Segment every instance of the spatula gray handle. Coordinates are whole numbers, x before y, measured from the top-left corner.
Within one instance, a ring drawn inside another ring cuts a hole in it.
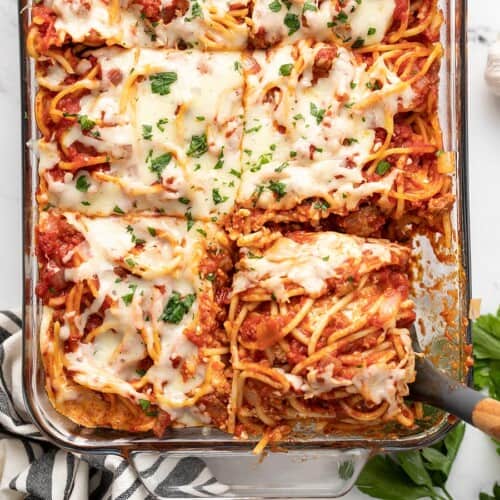
[[[500,402],[487,397],[481,393],[461,384],[434,367],[430,361],[424,358],[417,358],[416,365],[417,376],[415,381],[412,385],[410,396],[415,400],[421,401],[442,409],[473,425],[492,437],[500,440]]]

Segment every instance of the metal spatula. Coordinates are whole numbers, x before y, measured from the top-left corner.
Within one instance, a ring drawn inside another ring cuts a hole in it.
[[[431,361],[422,356],[416,356],[416,381],[410,385],[410,398],[416,401],[420,401],[441,409],[474,426],[495,439],[500,439],[500,401],[495,400],[454,380],[434,366]],[[421,352],[415,327],[411,326],[410,331],[415,352]]]

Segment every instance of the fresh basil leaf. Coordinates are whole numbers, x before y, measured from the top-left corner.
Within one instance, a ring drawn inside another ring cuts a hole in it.
[[[387,500],[417,500],[421,498],[429,497],[429,491],[428,487],[415,485],[406,474],[402,468],[388,456],[376,456],[370,460],[364,468],[359,477],[356,484],[360,491],[372,497]]]
[[[420,486],[426,486],[430,489],[433,489],[432,480],[427,470],[424,465],[420,451],[416,450],[412,450],[405,452],[399,453],[395,456],[400,465],[406,473],[412,480],[416,484]]]
[[[479,496],[479,500],[500,500],[500,483],[496,482],[493,488],[493,495],[490,495],[486,493],[482,492],[481,492]]]
[[[478,323],[479,317],[473,325],[472,329],[474,349],[474,356],[479,359],[490,358],[500,360],[500,338],[497,338],[488,331],[484,330]]]
[[[173,72],[161,72],[148,76],[151,83],[151,92],[161,95],[166,95],[170,94],[170,86],[177,81],[177,73]]]

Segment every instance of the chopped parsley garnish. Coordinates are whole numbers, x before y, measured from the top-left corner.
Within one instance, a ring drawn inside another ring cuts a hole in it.
[[[82,192],[87,192],[90,186],[90,184],[88,181],[87,177],[82,175],[83,176],[78,177],[76,183],[76,189]]]
[[[297,152],[295,151],[290,151],[289,155],[290,155],[291,158],[295,158],[297,156]]]
[[[82,131],[90,131],[96,124],[96,122],[92,120],[86,115],[78,115],[78,116],[77,120],[80,126]]]
[[[205,119],[205,117],[203,116],[196,116],[196,120],[199,121],[204,121]]]
[[[357,83],[353,81],[350,82],[350,87],[351,89],[355,89],[357,85]]]
[[[312,207],[318,210],[327,210],[330,206],[328,202],[322,199],[317,201],[316,201]]]
[[[234,70],[241,73],[242,66],[240,61],[235,61],[234,64]]]
[[[128,286],[131,291],[130,293],[125,295],[121,297],[126,306],[130,305],[133,299],[137,286],[136,284],[131,284]]]
[[[285,76],[290,76],[294,66],[293,63],[288,63],[280,66],[279,71],[280,75]]]
[[[381,176],[385,174],[391,168],[391,164],[387,161],[385,160],[383,160],[377,163],[376,170],[375,170],[377,174]]]
[[[315,103],[310,103],[310,112],[312,116],[316,118],[316,121],[318,125],[321,123],[324,117],[326,111],[327,110],[318,108]]]
[[[369,27],[367,33],[368,36],[371,36],[375,34],[376,32],[376,28],[374,27]]]
[[[241,172],[234,169],[231,169],[229,173],[234,176],[238,178],[241,178]]]
[[[364,39],[358,37],[354,42],[352,45],[353,50],[354,49],[357,49],[363,47],[365,42]]]
[[[343,24],[345,24],[346,23],[348,19],[348,15],[343,11],[340,11],[338,15],[335,18],[335,20]]]
[[[250,250],[247,255],[249,257],[247,258],[254,259],[262,259],[263,257],[264,256],[260,255],[253,254]]]
[[[197,228],[196,231],[200,234],[206,238],[207,236],[207,235],[206,231],[201,228]]]
[[[147,229],[150,235],[154,237],[155,237],[157,233],[155,228],[151,227],[147,227]]]
[[[303,11],[303,13],[307,11],[312,11],[314,12],[318,10],[317,6],[307,0],[304,4],[303,7],[302,13]]]
[[[181,197],[177,200],[181,203],[187,205],[191,202],[190,201],[187,197]]]
[[[164,125],[168,123],[169,122],[168,118],[163,118],[157,121],[156,126],[161,132],[164,132]]]
[[[198,18],[204,18],[202,9],[200,5],[196,0],[192,4],[191,12],[191,16],[185,18],[186,22],[191,22],[193,19]]]
[[[170,92],[170,88],[173,83],[177,81],[177,72],[161,72],[148,76],[151,83],[151,92],[161,95],[168,95]]]
[[[214,202],[216,205],[222,203],[223,203],[228,200],[228,196],[225,196],[221,195],[218,188],[214,188],[216,189],[212,189],[212,198]]]
[[[157,416],[158,412],[153,410],[154,411],[150,410],[150,406],[151,404],[149,400],[141,399],[139,399],[139,404],[141,408],[147,417],[148,416],[152,417]]]
[[[258,132],[262,127],[262,125],[256,125],[258,126],[253,126],[255,127],[245,129],[244,132],[248,134],[249,133]]]
[[[288,162],[284,161],[286,162],[281,163],[281,164],[273,170],[276,172],[282,172],[285,168],[289,166]]]
[[[352,108],[355,103],[353,102],[349,102],[351,103],[345,103],[344,106],[345,108],[350,109]]]
[[[119,206],[115,205],[113,209],[113,212],[118,214],[122,214],[123,215],[125,213]]]
[[[323,261],[328,261],[330,257],[329,256],[325,256],[323,257],[322,258]]]
[[[205,275],[205,279],[206,279],[211,282],[214,282],[216,277],[216,274],[212,272]]]
[[[92,204],[88,201],[82,201],[81,204],[85,206],[89,206]]]
[[[275,181],[271,180],[268,186],[266,187],[276,195],[278,200],[281,200],[286,194],[286,185],[283,183],[279,181]]]
[[[192,136],[190,144],[187,153],[188,156],[196,158],[200,157],[208,151],[207,137],[205,133],[201,135],[196,135]]]
[[[359,141],[355,138],[351,138],[353,137],[344,139],[344,145],[351,145],[355,143],[359,143]]]
[[[288,28],[288,35],[290,36],[300,29],[300,22],[299,18],[296,14],[288,13],[287,13],[284,19],[284,23]]]
[[[188,211],[185,213],[185,217],[187,222],[187,231],[188,231],[192,228],[194,224],[194,220],[190,211]]]
[[[224,163],[224,146],[222,146],[221,151],[219,155],[216,163],[213,168],[216,169],[220,169],[223,167]]]
[[[268,4],[268,8],[273,12],[279,12],[281,9],[281,2],[280,4],[279,0],[273,0],[272,2]]]
[[[144,124],[142,126],[142,135],[144,140],[152,140],[153,135],[152,132],[152,125]]]
[[[166,167],[170,162],[172,157],[171,153],[165,153],[155,158],[151,158],[149,168],[150,171],[157,174],[159,180],[162,173]]]
[[[125,259],[125,263],[130,267],[132,268],[135,267],[136,263],[131,257]]]
[[[159,319],[165,322],[175,324],[179,324],[185,315],[188,313],[196,298],[196,294],[189,294],[182,298],[178,291],[173,291]]]
[[[301,113],[299,113],[293,116],[294,121],[295,120],[299,120],[302,119],[303,121],[304,117]]]
[[[251,172],[256,172],[260,170],[262,166],[269,163],[272,159],[272,153],[265,153],[261,155],[260,155],[257,161],[257,162],[254,163],[250,169]]]

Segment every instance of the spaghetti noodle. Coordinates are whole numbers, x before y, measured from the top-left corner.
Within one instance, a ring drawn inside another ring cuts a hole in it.
[[[411,428],[420,409],[405,400],[414,377],[414,358],[408,328],[416,317],[409,293],[410,240],[417,231],[427,232],[436,245],[450,246],[454,154],[444,151],[438,115],[439,68],[443,50],[438,38],[442,17],[435,0],[44,0],[33,7],[27,47],[35,62],[39,90],[35,104],[39,138],[38,294],[43,303],[41,346],[49,398],[58,411],[82,425],[161,434],[170,426],[210,425],[240,437],[258,436],[257,454],[271,442],[285,439],[295,428],[312,423],[319,432],[356,432],[390,422]]]

